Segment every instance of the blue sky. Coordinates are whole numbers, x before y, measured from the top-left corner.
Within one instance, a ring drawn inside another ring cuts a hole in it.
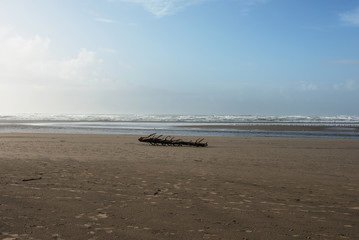
[[[359,0],[146,0],[0,0],[0,113],[38,112],[43,113],[133,113],[180,114],[246,114],[269,115],[359,115],[358,105],[359,101]]]

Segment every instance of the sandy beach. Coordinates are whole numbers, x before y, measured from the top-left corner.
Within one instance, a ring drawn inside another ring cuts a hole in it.
[[[136,141],[139,136],[121,135],[22,134],[2,133],[0,137],[0,234],[2,240],[19,239],[118,239],[124,240],[149,239],[341,239],[359,239],[359,141],[346,139],[205,137],[209,144],[207,148],[152,146]],[[182,137],[189,140],[194,137]]]
[[[305,131],[314,132],[324,132],[322,131],[329,132],[347,132],[358,133],[359,131],[359,127],[346,127],[348,126],[340,127],[325,126],[317,125],[319,126],[307,125],[309,126],[303,125],[297,125],[299,126],[291,125],[267,125],[261,124],[263,125],[212,125],[194,126],[192,127],[213,129],[215,128],[224,129],[247,130],[255,130],[276,131],[280,131],[301,132]]]

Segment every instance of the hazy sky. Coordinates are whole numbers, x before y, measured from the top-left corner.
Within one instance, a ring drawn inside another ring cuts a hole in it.
[[[136,113],[213,114],[240,114],[327,115],[359,115],[359,0],[30,0],[0,0],[0,113]]]

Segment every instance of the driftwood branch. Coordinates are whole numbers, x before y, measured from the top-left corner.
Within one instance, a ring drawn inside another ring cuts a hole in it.
[[[174,137],[168,136],[164,137],[163,135],[158,135],[157,137],[156,133],[153,133],[148,136],[144,137],[140,137],[138,140],[141,142],[145,142],[155,146],[159,145],[166,146],[186,146],[203,147],[207,147],[208,143],[207,142],[203,142],[204,138],[200,138],[193,142],[194,141],[184,141],[181,139],[177,139]]]

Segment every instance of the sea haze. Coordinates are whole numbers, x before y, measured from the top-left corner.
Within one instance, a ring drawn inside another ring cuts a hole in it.
[[[5,133],[66,133],[89,134],[127,134],[144,135],[154,133],[166,135],[201,136],[227,136],[250,137],[294,137],[329,138],[352,138],[359,139],[359,134],[357,130],[359,127],[359,116],[267,116],[245,115],[161,115],[117,114],[17,114],[15,115],[0,115],[0,132]],[[256,126],[288,126],[323,127],[323,131],[298,131],[264,130]],[[240,126],[251,126],[251,129],[239,129]]]

